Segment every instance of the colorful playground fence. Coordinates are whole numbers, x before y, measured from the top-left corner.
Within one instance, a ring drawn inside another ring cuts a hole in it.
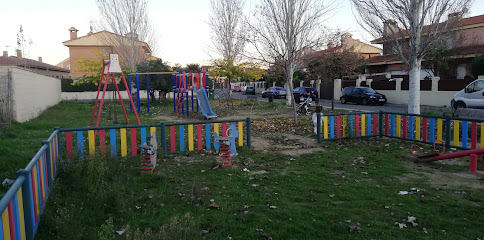
[[[156,132],[160,139],[159,143],[161,146],[162,153],[192,151],[205,149],[210,150],[213,146],[213,132],[225,137],[228,128],[237,128],[239,133],[236,137],[237,146],[250,146],[251,139],[250,118],[245,119],[228,121],[224,120],[216,121],[191,122],[179,123],[166,123],[141,125],[78,128],[60,129],[61,133],[65,133],[65,148],[67,160],[85,157],[86,152],[90,155],[94,155],[97,153],[104,157],[109,153],[111,157],[115,157],[119,156],[124,157],[129,155],[136,156],[140,154],[140,150],[139,146],[147,141],[152,132]]]
[[[99,154],[104,157],[108,154],[112,157],[124,157],[129,155],[134,156],[140,154],[140,144],[146,142],[152,132],[156,131],[160,132],[161,146],[162,153],[191,151],[205,149],[211,149],[213,145],[213,137],[212,132],[219,133],[226,137],[227,128],[237,128],[239,133],[236,140],[237,146],[251,146],[251,127],[250,118],[238,120],[228,121],[210,121],[196,122],[121,126],[56,129],[47,140],[42,142],[42,146],[25,168],[17,171],[17,176],[12,185],[0,201],[1,222],[0,227],[0,240],[7,239],[34,239],[42,214],[57,173],[58,164],[62,159],[61,153],[65,153],[66,160],[83,159],[86,154],[92,155]]]
[[[323,116],[318,113],[318,119],[323,119],[322,124],[318,124],[317,129],[318,132],[317,137],[318,144],[323,141],[349,138],[380,137],[387,137],[407,140],[424,143],[433,144],[437,139],[444,143],[446,148],[469,149],[484,148],[484,119],[461,118],[425,115],[385,112],[381,111],[379,112],[345,113],[341,114],[328,114]]]
[[[1,220],[0,233],[0,239],[33,239],[36,231],[50,191],[57,172],[57,165],[60,158],[59,149],[59,138],[60,130],[56,129],[46,141],[42,142],[42,146],[25,168],[17,171],[17,177],[13,184],[0,201]]]

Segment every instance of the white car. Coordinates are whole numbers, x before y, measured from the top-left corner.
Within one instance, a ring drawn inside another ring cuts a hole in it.
[[[451,101],[451,106],[455,108],[455,109],[460,108],[484,108],[484,79],[477,79],[471,83],[463,89],[454,95],[454,97]]]

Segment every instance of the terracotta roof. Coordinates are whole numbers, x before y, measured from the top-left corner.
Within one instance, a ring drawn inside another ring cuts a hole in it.
[[[7,57],[0,56],[0,65],[5,66],[17,66],[29,68],[34,68],[53,71],[64,72],[70,72],[70,70],[68,69],[62,68],[45,63],[25,58],[19,59],[16,57],[11,56]]]
[[[484,44],[482,44],[480,45],[467,46],[463,47],[455,48],[451,49],[451,54],[452,56],[465,55],[479,54],[484,53]]]
[[[461,47],[457,48],[451,49],[450,55],[456,57],[469,55],[480,54],[484,54],[484,44],[480,44],[482,45],[477,45]],[[397,55],[383,55],[381,56],[376,56],[371,58],[365,59],[365,63],[367,64],[371,64],[373,65],[377,63],[381,64],[385,64],[389,62],[400,61],[401,61]]]
[[[484,23],[484,15],[478,15],[480,16],[476,16],[462,19],[458,24],[456,27],[457,28],[478,24]],[[380,37],[371,41],[371,43],[376,44],[380,44],[384,42],[384,38]],[[424,33],[428,31],[431,25],[427,25],[423,27],[422,32]],[[406,30],[402,30],[402,32],[396,34],[400,35],[407,36],[408,34]],[[447,21],[445,21],[440,23],[439,24],[438,28],[439,27],[444,25]]]

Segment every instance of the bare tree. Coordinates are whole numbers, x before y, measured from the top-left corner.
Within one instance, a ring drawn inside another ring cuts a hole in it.
[[[236,64],[238,62],[240,55],[244,48],[245,44],[245,35],[243,27],[243,22],[244,18],[243,11],[245,0],[210,0],[211,11],[209,21],[212,32],[211,36],[213,45],[218,53],[222,56],[224,60],[232,61]]]
[[[97,35],[104,42],[108,45],[113,47],[115,52],[119,54],[125,63],[123,64],[135,71],[136,65],[142,62],[151,55],[155,46],[154,38],[155,32],[151,26],[148,15],[148,5],[147,0],[96,0],[97,5],[102,18],[96,23],[96,29],[108,31]],[[115,34],[107,33],[111,32]]]
[[[218,59],[213,59],[211,64],[215,65],[219,62],[230,63],[224,67],[228,70],[234,68],[240,60],[240,56],[245,47],[245,32],[242,25],[244,18],[243,11],[245,0],[211,0],[210,3],[211,9],[209,21],[212,32],[211,33],[211,37],[214,48],[218,54],[222,56],[222,60]],[[228,81],[227,86],[231,87],[231,76],[226,76]],[[226,96],[230,99],[231,93],[230,88]]]
[[[261,0],[261,2],[256,8],[254,19],[246,24],[250,27],[250,35],[248,39],[255,52],[250,57],[255,58],[272,65],[277,65],[283,68],[287,86],[289,93],[287,96],[287,105],[292,105],[293,109],[295,122],[297,122],[297,113],[296,104],[293,97],[293,75],[295,70],[303,66],[303,56],[313,49],[323,44],[325,33],[321,23],[323,19],[333,8],[332,4],[327,5],[321,0]]]
[[[390,46],[392,53],[398,55],[401,60],[409,66],[409,77],[410,81],[408,105],[408,113],[420,114],[420,76],[422,60],[436,47],[451,40],[453,30],[461,16],[467,13],[472,0],[359,0],[351,0],[357,11],[360,25],[376,37],[381,37],[385,43]],[[450,17],[444,22],[446,16]]]

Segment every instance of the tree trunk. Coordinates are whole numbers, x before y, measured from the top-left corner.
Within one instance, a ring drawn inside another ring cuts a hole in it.
[[[166,99],[166,92],[164,91],[159,91],[159,100],[160,102],[164,102]]]
[[[416,58],[413,62],[412,60],[411,63],[409,74],[409,90],[408,109],[408,113],[413,114],[420,114],[420,80],[421,64],[421,60]]]
[[[286,76],[287,82],[286,82],[288,87],[289,93],[290,94],[286,95],[286,105],[288,106],[292,106],[293,110],[294,118],[294,120],[296,124],[298,123],[297,114],[297,109],[293,93],[293,84],[292,79],[293,81],[294,66],[293,68],[291,63],[291,66],[288,66],[286,72]]]

